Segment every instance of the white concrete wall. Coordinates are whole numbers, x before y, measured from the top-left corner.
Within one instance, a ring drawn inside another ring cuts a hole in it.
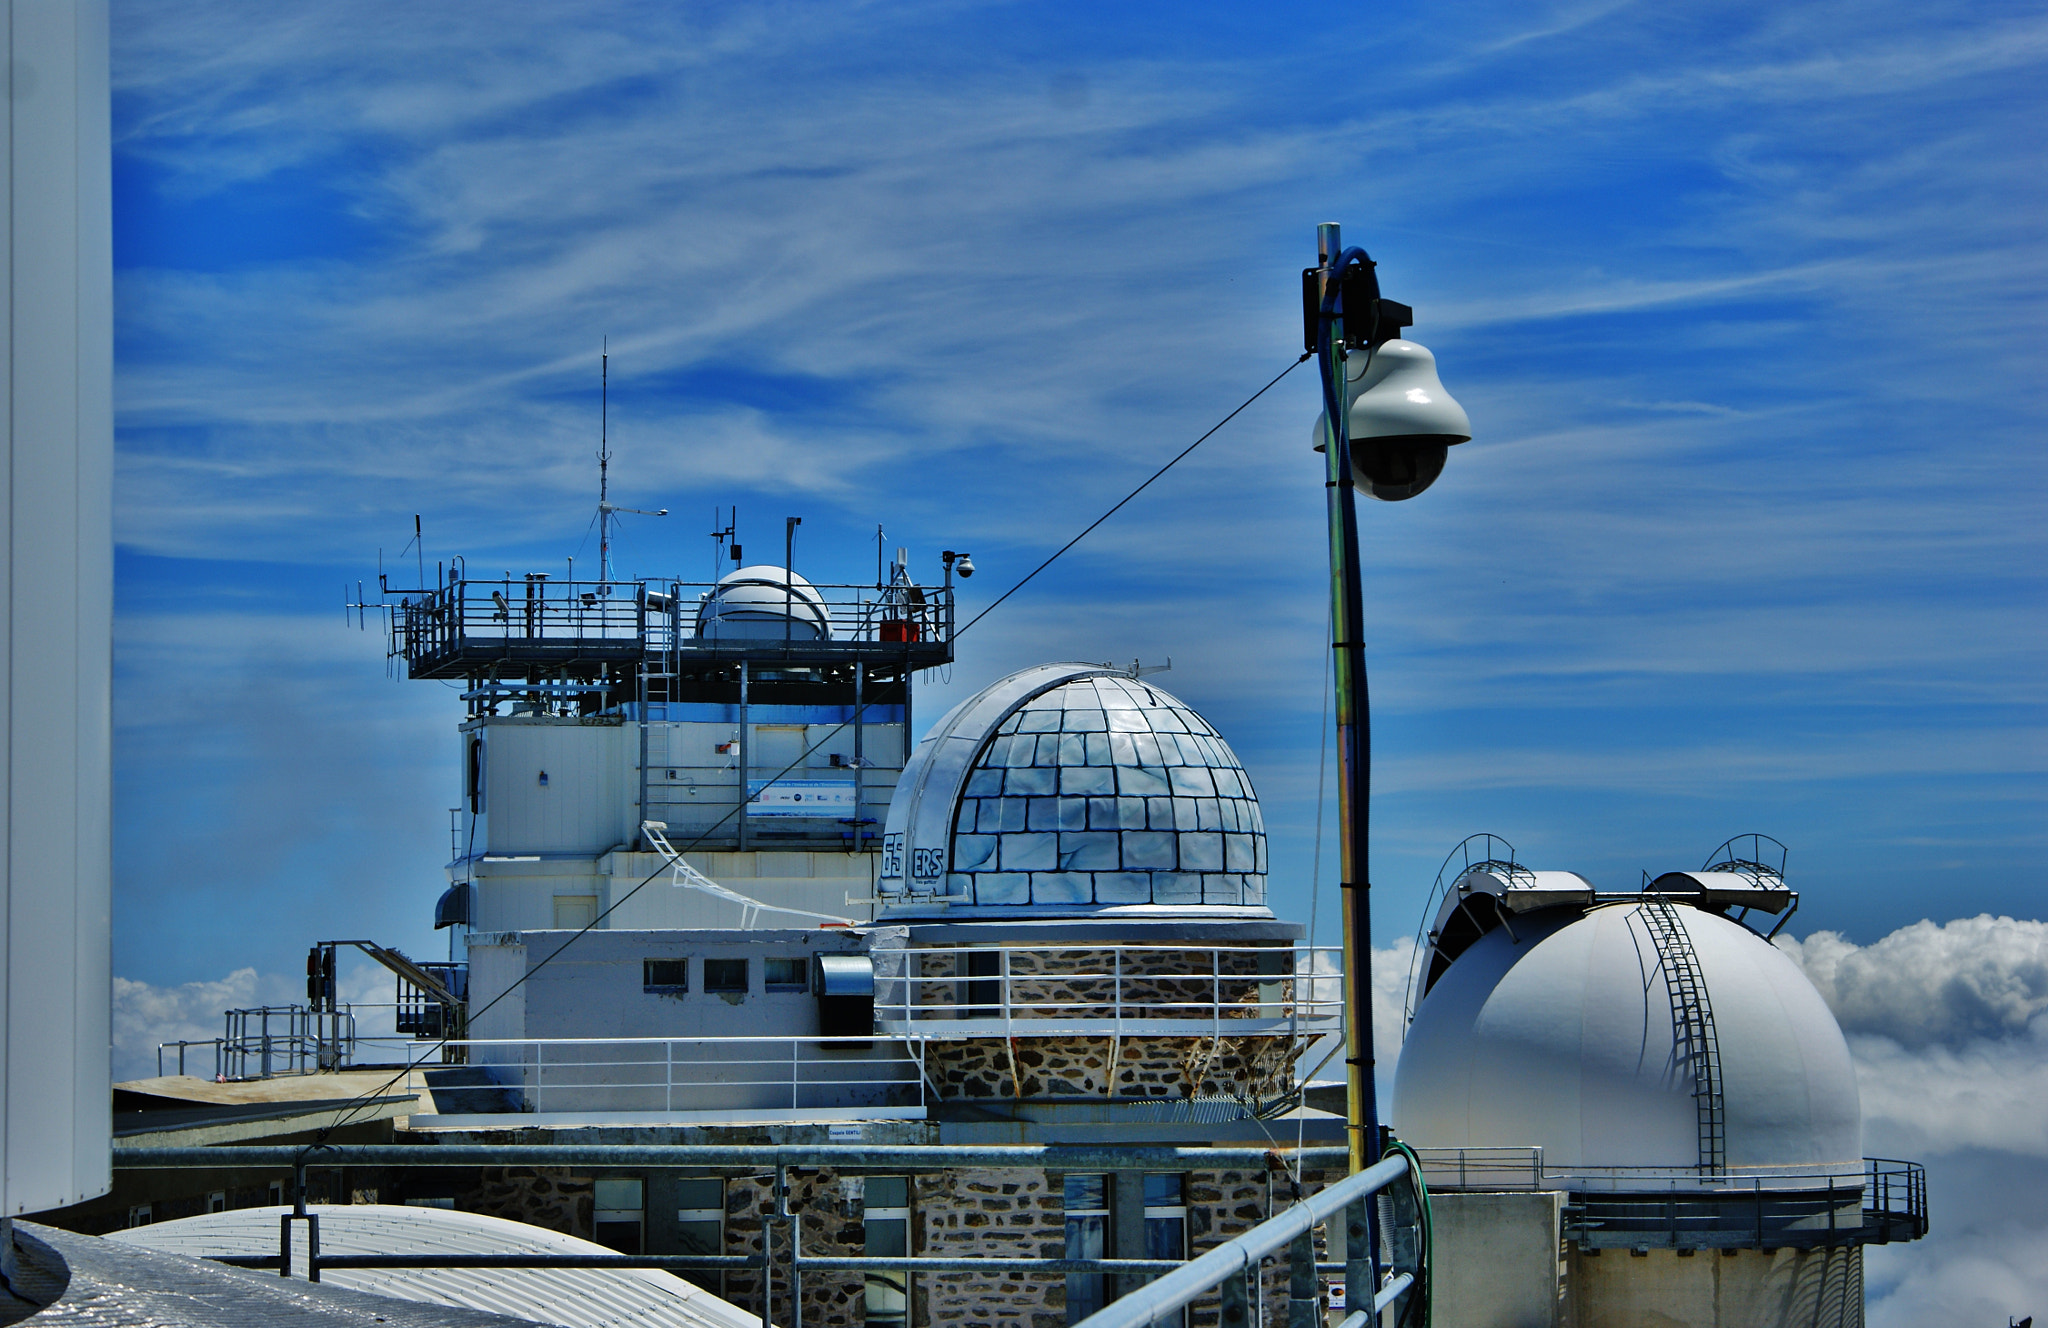
[[[6,758],[0,769],[0,950],[6,966],[0,986],[0,1212],[10,1216],[72,1203],[108,1192],[110,1128],[109,800],[111,565],[111,241],[107,17],[103,0],[0,0],[0,65],[9,84],[0,106],[0,369],[1,506],[8,518],[0,584],[0,740]]]
[[[1439,1328],[1553,1328],[1562,1321],[1560,1223],[1564,1194],[1555,1192],[1432,1193],[1431,1202],[1434,1261],[1432,1321]]]
[[[478,847],[489,854],[599,853],[630,841],[637,833],[637,730],[621,724],[573,724],[508,718],[484,724],[486,778],[483,821]]]

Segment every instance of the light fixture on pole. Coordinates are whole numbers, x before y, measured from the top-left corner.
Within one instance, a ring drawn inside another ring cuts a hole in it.
[[[1303,271],[1304,347],[1318,358],[1325,407],[1315,429],[1315,448],[1326,455],[1337,739],[1348,1131],[1352,1172],[1377,1162],[1381,1145],[1373,1068],[1368,851],[1369,840],[1370,735],[1362,622],[1362,586],[1355,495],[1358,488],[1381,500],[1400,501],[1424,491],[1442,471],[1448,447],[1470,439],[1469,417],[1439,382],[1431,352],[1399,335],[1413,320],[1408,306],[1381,297],[1373,263],[1361,248],[1343,249],[1338,224],[1318,225],[1318,266]]]

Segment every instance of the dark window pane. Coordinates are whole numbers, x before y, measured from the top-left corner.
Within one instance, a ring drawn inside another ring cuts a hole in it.
[[[643,986],[646,991],[679,992],[688,992],[688,959],[653,959],[643,959]]]
[[[1147,1217],[1145,1221],[1146,1259],[1174,1260],[1185,1258],[1184,1218]]]
[[[1064,1207],[1070,1212],[1081,1210],[1106,1210],[1106,1177],[1099,1174],[1068,1174],[1064,1179]]]
[[[1183,1202],[1183,1177],[1178,1174],[1148,1174],[1143,1177],[1143,1201],[1146,1206],[1180,1206]]]
[[[870,1218],[864,1222],[865,1237],[863,1250],[865,1255],[877,1257],[893,1257],[906,1255],[908,1251],[908,1222],[901,1218],[879,1219]]]
[[[800,990],[808,986],[808,965],[804,958],[782,958],[770,957],[764,959],[764,985],[770,989],[782,988]]]
[[[723,1211],[725,1207],[724,1182],[718,1178],[705,1179],[685,1179],[676,1182],[675,1194],[677,1209],[711,1210]]]
[[[607,1221],[601,1220],[594,1223],[596,1242],[623,1253],[636,1255],[641,1253],[641,1224],[638,1220],[626,1221]]]
[[[908,1206],[908,1186],[906,1177],[867,1177],[863,1183],[863,1200],[866,1208],[903,1208]],[[970,961],[982,956],[970,955]],[[1000,956],[988,956],[993,959]]]
[[[704,982],[706,992],[746,992],[748,979],[747,970],[748,960],[742,959],[705,959],[704,964]]]
[[[723,1254],[722,1241],[723,1228],[721,1222],[705,1220],[680,1222],[676,1226],[677,1253],[691,1255],[708,1255],[713,1256]]]

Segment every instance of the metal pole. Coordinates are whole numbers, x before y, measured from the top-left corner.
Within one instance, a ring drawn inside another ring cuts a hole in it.
[[[739,722],[738,745],[739,805],[736,821],[737,849],[742,852],[748,851],[748,810],[750,771],[749,662],[743,658],[740,663],[739,685]]]
[[[1317,349],[1325,400],[1325,450],[1331,572],[1333,664],[1337,737],[1340,855],[1346,1031],[1347,1111],[1351,1171],[1357,1173],[1376,1161],[1379,1131],[1371,1021],[1369,866],[1370,725],[1364,645],[1360,553],[1348,427],[1343,312],[1322,320]],[[1337,223],[1318,225],[1319,290],[1325,310],[1335,305],[1343,248]]]

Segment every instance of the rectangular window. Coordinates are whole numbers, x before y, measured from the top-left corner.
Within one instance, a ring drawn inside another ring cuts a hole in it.
[[[771,957],[764,959],[764,984],[767,991],[802,992],[808,989],[808,965],[806,960],[800,957],[790,958]]]
[[[676,1226],[675,1253],[689,1255],[717,1256],[724,1254],[725,1182],[717,1178],[699,1178],[676,1181]],[[723,1272],[715,1269],[682,1270],[679,1275],[714,1294],[723,1295]]]
[[[907,1177],[868,1177],[863,1180],[864,1255],[874,1257],[906,1256],[909,1252],[909,1186]],[[865,1322],[873,1328],[903,1328],[907,1321],[908,1279],[905,1271],[870,1271],[865,1278]]]
[[[210,1192],[207,1198],[207,1213],[218,1213],[228,1211],[228,1197],[226,1191]]]
[[[594,1184],[594,1234],[596,1242],[623,1253],[635,1255],[643,1253],[644,1213],[644,1183],[639,1177],[599,1177]]]
[[[707,959],[703,961],[704,985],[706,993],[745,993],[748,989],[748,959]]]
[[[648,993],[665,994],[677,994],[689,992],[688,959],[650,959],[643,959],[643,990]]]
[[[149,1204],[130,1206],[128,1213],[128,1226],[132,1228],[153,1223],[153,1205]]]
[[[1177,1174],[1145,1174],[1142,1179],[1145,1258],[1156,1260],[1184,1260],[1188,1258],[1187,1239],[1187,1210],[1185,1205],[1184,1178]],[[1153,1321],[1156,1328],[1186,1328],[1186,1313],[1185,1309]]]
[[[1109,1238],[1108,1176],[1100,1174],[1068,1174],[1064,1179],[1065,1257],[1069,1259],[1098,1259],[1107,1257]],[[1066,1323],[1075,1324],[1104,1307],[1108,1301],[1108,1278],[1100,1274],[1069,1274],[1066,1279]]]

